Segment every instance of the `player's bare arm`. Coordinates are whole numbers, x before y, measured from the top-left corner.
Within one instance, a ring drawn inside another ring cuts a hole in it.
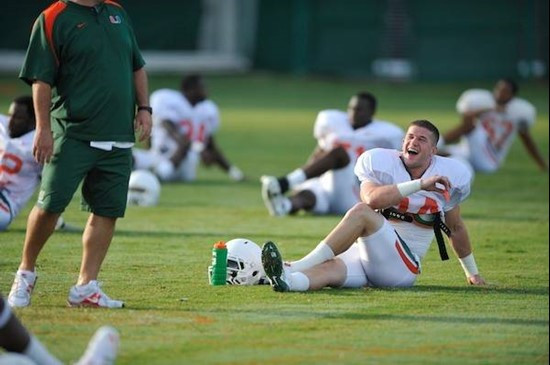
[[[420,190],[435,191],[443,194],[451,188],[450,183],[447,177],[436,175],[425,179],[419,179],[400,184],[384,185],[379,185],[364,181],[361,185],[361,199],[373,209],[382,209],[399,204],[400,201],[406,196]]]
[[[474,130],[476,124],[475,122],[480,115],[493,109],[484,108],[486,109],[477,110],[463,113],[461,117],[461,122],[454,128],[446,132],[443,137],[446,143],[453,143],[458,142],[461,137],[468,134]]]
[[[548,166],[542,155],[539,150],[527,127],[528,126],[523,126],[518,130],[518,134],[524,146],[531,157],[536,163],[541,171],[548,172]]]
[[[49,162],[53,153],[53,138],[51,130],[50,117],[51,95],[51,86],[44,82],[37,80],[36,79],[32,86],[33,103],[34,105],[36,117],[36,131],[33,143],[33,155],[36,161],[41,164]]]
[[[139,106],[148,106],[149,104],[148,86],[147,75],[143,67],[134,72],[134,83],[136,91],[136,104]],[[144,141],[150,137],[152,126],[152,116],[150,112],[144,109],[138,109],[135,119],[135,123],[134,128],[139,131],[139,140]]]
[[[455,208],[445,213],[445,220],[447,225],[451,231],[450,241],[454,251],[462,265],[466,275],[468,283],[472,285],[485,285],[486,283],[477,270],[477,267],[473,258],[472,249],[467,229],[460,213],[460,207],[456,206]]]

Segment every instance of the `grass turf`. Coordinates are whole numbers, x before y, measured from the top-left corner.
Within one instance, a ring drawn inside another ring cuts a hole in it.
[[[126,310],[69,309],[64,305],[68,290],[77,278],[80,261],[80,233],[54,233],[41,254],[37,269],[39,278],[31,307],[17,310],[17,315],[53,352],[66,362],[78,359],[94,329],[103,324],[112,324],[122,333],[118,364],[251,364],[416,363],[477,364],[529,364],[548,363],[548,266],[548,174],[540,173],[517,140],[503,168],[494,175],[477,175],[470,198],[462,205],[463,216],[469,228],[480,270],[490,284],[485,288],[468,287],[457,260],[441,262],[434,244],[423,262],[423,272],[414,288],[403,290],[324,290],[313,293],[274,293],[267,287],[209,287],[206,272],[213,242],[244,236],[260,244],[269,239],[277,242],[285,258],[298,258],[308,252],[340,219],[334,216],[318,217],[306,215],[276,219],[268,216],[260,198],[258,177],[264,174],[283,174],[302,164],[313,148],[312,125],[317,111],[328,108],[344,109],[351,94],[367,88],[379,98],[378,117],[406,126],[412,119],[429,118],[444,130],[459,120],[453,106],[462,89],[473,87],[491,88],[492,83],[390,84],[351,80],[319,78],[295,78],[279,75],[258,74],[243,76],[207,77],[211,96],[220,106],[223,124],[217,139],[231,161],[242,167],[249,179],[243,183],[233,183],[217,169],[200,168],[198,181],[188,184],[164,184],[160,204],[153,208],[130,207],[121,221],[100,275],[106,293],[126,301]],[[30,203],[6,233],[0,233],[0,291],[7,294],[20,257]],[[548,161],[548,84],[522,84],[521,96],[533,102],[538,110],[538,121],[532,132]],[[13,77],[0,78],[0,110],[5,112],[12,96],[29,90]],[[65,213],[66,221],[83,227],[87,215],[79,211],[79,192]],[[178,86],[179,78],[166,75],[151,78],[151,89]]]

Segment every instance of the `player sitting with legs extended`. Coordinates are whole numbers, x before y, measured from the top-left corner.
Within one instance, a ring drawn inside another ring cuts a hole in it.
[[[151,105],[154,111],[153,118],[153,127],[150,150],[134,149],[133,153],[134,161],[134,169],[150,169],[164,181],[192,181],[196,179],[197,168],[200,161],[207,166],[216,165],[226,172],[233,181],[240,181],[244,179],[242,171],[234,165],[230,164],[216,143],[214,135],[220,125],[220,119],[217,105],[209,99],[202,77],[194,74],[183,78],[181,85],[181,90],[159,89],[152,93],[150,99]]]
[[[461,162],[436,155],[439,132],[433,124],[425,120],[413,121],[406,133],[401,151],[382,149],[375,149],[365,152],[356,163],[355,172],[361,181],[361,197],[363,201],[352,208],[326,238],[320,242],[316,248],[300,260],[285,265],[275,244],[267,242],[262,249],[262,261],[265,272],[275,291],[303,291],[320,289],[327,286],[353,288],[368,286],[375,287],[408,287],[413,285],[421,271],[420,263],[431,243],[435,233],[443,260],[447,258],[441,230],[448,234],[452,246],[463,268],[469,284],[482,285],[486,283],[479,273],[474,258],[466,226],[461,217],[459,204],[466,199],[470,191],[470,172]]]
[[[475,171],[490,173],[495,172],[503,163],[517,134],[531,157],[542,171],[547,171],[548,167],[529,131],[536,121],[536,111],[533,105],[527,101],[516,96],[518,92],[518,85],[512,79],[501,79],[496,84],[492,92],[480,89],[471,89],[464,92],[457,102],[457,111],[461,114],[462,119],[460,124],[443,135],[438,146],[443,154],[467,160],[471,164]],[[455,142],[459,143],[447,145]]]
[[[317,214],[343,214],[359,201],[359,183],[353,172],[355,162],[362,152],[377,147],[399,149],[403,136],[403,130],[391,123],[373,119],[378,101],[370,92],[360,92],[350,99],[347,113],[339,110],[324,110],[318,114],[314,127],[314,135],[319,143],[309,160],[304,166],[293,171],[287,175],[277,178],[273,176],[262,176],[262,196],[270,215],[281,216],[295,213],[301,210],[310,211]],[[289,196],[284,196],[288,191],[292,191]]]

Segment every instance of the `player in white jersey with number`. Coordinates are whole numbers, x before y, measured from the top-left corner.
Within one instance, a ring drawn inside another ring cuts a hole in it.
[[[262,250],[263,267],[275,291],[302,291],[319,289],[327,286],[352,288],[365,286],[380,287],[411,287],[420,273],[420,263],[427,251],[434,236],[433,224],[447,232],[452,246],[461,263],[469,283],[475,285],[486,284],[477,269],[466,227],[461,217],[459,204],[466,199],[470,191],[470,172],[461,161],[435,155],[439,131],[430,121],[421,120],[412,122],[406,133],[401,151],[382,149],[375,149],[365,152],[358,161],[354,170],[361,181],[361,196],[363,201],[354,206],[326,238],[303,259],[284,265],[276,245],[267,241]],[[385,210],[383,215],[375,210]],[[445,223],[440,220],[441,215]]]
[[[31,96],[22,96],[14,99],[10,106],[8,116],[0,115],[0,231],[5,230],[30,198],[39,182],[42,166],[35,161],[32,152],[35,124],[34,110]]]
[[[377,104],[376,98],[369,92],[360,92],[350,99],[347,112],[336,110],[324,110],[318,114],[314,127],[314,136],[318,142],[317,146],[310,159],[303,167],[297,169],[282,177],[262,176],[262,197],[270,214],[276,216],[292,214],[301,210],[310,211],[316,214],[343,214],[359,201],[359,183],[353,172],[353,167],[359,155],[365,151],[377,147],[399,149],[404,134],[400,127],[388,122],[373,119]],[[285,192],[290,192],[289,197],[285,196]]]
[[[229,163],[217,145],[214,136],[220,125],[220,120],[218,108],[215,103],[207,98],[207,93],[202,78],[197,75],[189,75],[182,80],[181,91],[169,89],[160,89],[152,93],[150,97],[150,104],[153,110],[153,126],[150,150],[134,149],[134,169],[150,169],[158,175],[162,181],[191,181],[196,179],[197,167],[201,161],[207,165],[217,165],[228,173],[229,177],[237,182],[245,178],[240,169]]]
[[[532,104],[525,100],[516,96],[518,92],[518,85],[511,79],[501,79],[496,84],[492,93],[488,90],[476,89],[471,89],[464,92],[457,102],[457,110],[462,116],[461,124],[444,134],[439,144],[442,153],[467,160],[476,171],[488,173],[495,172],[503,163],[517,134],[520,138],[528,152],[541,170],[547,171],[548,167],[537,147],[529,131],[536,121],[536,109]],[[454,145],[446,145],[455,142],[460,142]]]
[[[5,231],[28,201],[34,192],[40,181],[42,166],[35,161],[32,151],[33,141],[35,130],[35,117],[32,96],[21,96],[14,99],[10,105],[8,115],[0,115],[0,231]],[[57,229],[69,228],[61,217],[56,225]]]

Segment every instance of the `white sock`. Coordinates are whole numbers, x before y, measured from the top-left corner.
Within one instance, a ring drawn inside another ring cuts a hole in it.
[[[289,183],[289,188],[292,189],[298,185],[306,181],[306,177],[305,172],[301,169],[300,168],[293,171],[286,176],[287,179]]]
[[[58,359],[48,352],[48,351],[41,343],[37,338],[31,335],[29,344],[22,354],[30,358],[38,365],[63,365]]]
[[[322,240],[311,252],[301,259],[296,261],[291,262],[290,268],[292,272],[304,271],[308,269],[324,262],[331,259],[335,257],[333,250]]]
[[[295,272],[288,275],[291,277],[290,284],[290,290],[293,291],[307,291],[309,288],[310,283],[309,279],[304,273],[300,272]]]

